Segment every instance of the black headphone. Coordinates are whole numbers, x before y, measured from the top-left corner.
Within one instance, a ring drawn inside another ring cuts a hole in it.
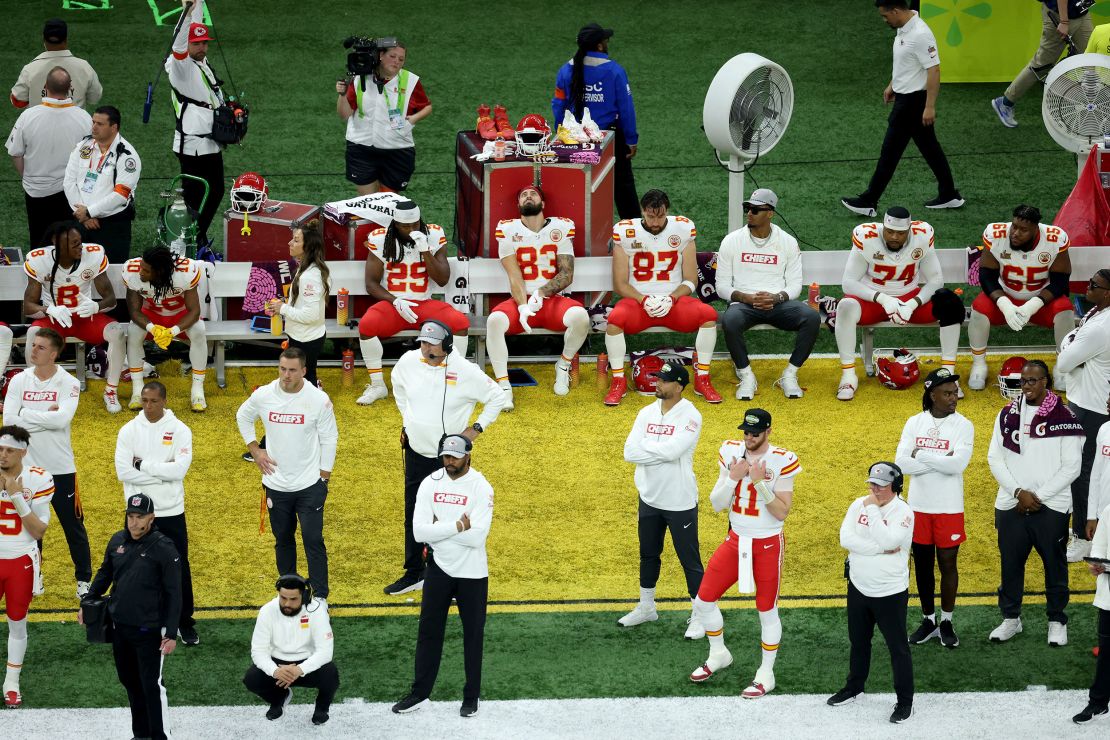
[[[446,354],[450,354],[453,349],[453,344],[454,338],[450,328],[444,323],[435,319],[428,319],[421,323],[426,324],[430,323],[438,326],[442,328],[446,334],[446,338],[442,340],[441,345],[440,345]]]
[[[302,606],[306,606],[312,602],[313,598],[313,590],[311,584],[303,577],[295,573],[280,576],[275,583],[275,590],[288,589],[295,589],[301,591],[302,601]]]
[[[441,439],[437,457],[443,457],[444,448],[443,446],[447,439],[458,437],[464,441],[464,451],[468,454],[472,451],[473,445],[471,440],[461,434],[452,434],[448,435],[444,435]]]
[[[869,471],[876,465],[887,465],[893,470],[895,477],[891,484],[891,489],[895,494],[899,494],[903,492],[904,480],[904,476],[900,467],[894,463],[889,461],[879,461],[872,464]]]

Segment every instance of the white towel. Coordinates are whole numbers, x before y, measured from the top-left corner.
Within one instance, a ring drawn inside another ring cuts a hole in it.
[[[737,586],[740,594],[750,594],[756,592],[756,587],[753,569],[753,538],[738,535],[738,573]]]

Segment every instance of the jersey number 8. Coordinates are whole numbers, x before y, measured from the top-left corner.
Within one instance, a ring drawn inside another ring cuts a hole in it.
[[[633,255],[632,264],[632,278],[640,282],[647,282],[653,280],[653,273],[655,281],[664,281],[668,280],[678,261],[678,251],[662,251],[660,252],[638,252]],[[659,269],[656,273],[657,265]]]

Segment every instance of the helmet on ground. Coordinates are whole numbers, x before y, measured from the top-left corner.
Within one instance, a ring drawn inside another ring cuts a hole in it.
[[[1020,356],[1012,356],[1003,363],[997,376],[998,386],[1002,397],[1010,401],[1018,400],[1022,396],[1021,370],[1027,362],[1027,358]]]
[[[920,377],[920,368],[915,354],[902,348],[891,350],[876,349],[873,354],[873,361],[878,379],[886,387],[897,390],[901,390],[911,387]]]
[[[245,172],[236,178],[230,192],[231,207],[234,212],[241,213],[254,213],[260,211],[268,198],[268,186],[265,179],[256,172]]]

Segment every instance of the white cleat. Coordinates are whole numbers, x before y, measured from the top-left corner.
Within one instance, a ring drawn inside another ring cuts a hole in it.
[[[204,412],[207,408],[206,400],[202,389],[195,389],[192,393],[190,403],[192,412],[199,413]]]
[[[368,406],[379,400],[386,398],[389,393],[388,388],[383,384],[368,383],[363,392],[355,402],[359,405]]]
[[[845,401],[849,401],[853,399],[858,387],[858,376],[853,372],[844,372],[841,377],[836,396],[838,400]]]
[[[740,380],[736,393],[737,400],[752,400],[758,388],[755,374],[749,369],[746,371],[738,371],[737,374]]]
[[[687,622],[687,627],[684,635],[684,639],[691,640],[697,640],[705,637],[705,628],[696,614],[692,613]]]
[[[742,691],[741,697],[747,699],[754,699],[759,698],[774,690],[776,685],[773,671],[765,671],[758,669],[754,679],[750,685]]]
[[[711,653],[707,661],[693,671],[690,675],[690,680],[696,683],[700,683],[705,681],[726,668],[732,664],[733,660],[731,653],[725,648],[721,653],[715,655]]]
[[[957,387],[957,396],[958,400],[964,398],[965,396],[964,392],[958,380],[956,383]]]
[[[1090,555],[1091,546],[1091,542],[1077,537],[1072,532],[1067,549],[1067,561],[1072,563],[1081,561]]]
[[[782,390],[786,399],[795,399],[803,397],[803,392],[798,382],[797,374],[784,374],[773,384]]]
[[[561,366],[561,362],[557,362],[555,368],[555,373],[554,394],[558,396],[565,396],[569,393],[570,387],[570,370],[569,366],[565,368]]]
[[[1067,625],[1056,621],[1050,621],[1048,625],[1048,636],[1047,641],[1050,646],[1059,647],[1066,646],[1068,641],[1067,632]]]
[[[973,361],[971,371],[968,377],[968,385],[971,390],[979,391],[985,389],[989,369],[985,360],[977,357]]]
[[[639,602],[636,607],[630,612],[618,620],[618,624],[624,627],[632,627],[644,623],[658,620],[658,615],[654,604],[647,606]]]
[[[588,108],[584,108],[581,121],[581,127],[583,132],[590,141],[598,143],[604,140],[604,134],[593,120],[591,116]]]
[[[119,402],[116,390],[106,390],[103,395],[103,401],[108,412],[112,414],[119,413],[123,408]]]
[[[1020,618],[1007,618],[997,627],[990,633],[989,638],[991,642],[1004,642],[1009,640],[1023,631],[1021,619]]]
[[[136,411],[142,409],[142,403],[141,396],[137,395],[133,395],[129,401],[128,406],[129,410]]]
[[[499,384],[505,395],[505,402],[502,408],[502,411],[512,411],[515,407],[512,387],[510,383],[504,381]]]

